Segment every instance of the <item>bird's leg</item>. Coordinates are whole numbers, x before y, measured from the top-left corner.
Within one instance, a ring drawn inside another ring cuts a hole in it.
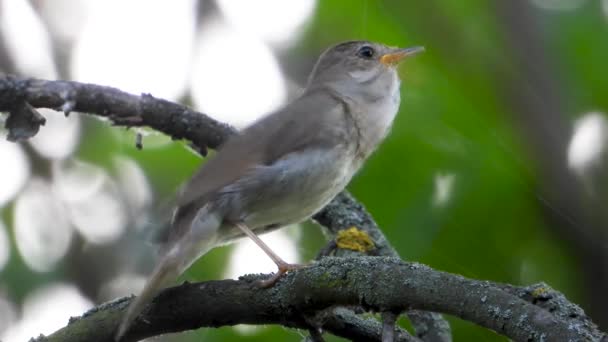
[[[258,245],[273,261],[277,265],[278,269],[277,273],[270,278],[266,280],[260,282],[261,287],[269,287],[273,286],[280,277],[287,272],[304,267],[303,265],[293,264],[287,263],[280,257],[265,243],[246,225],[243,223],[236,223],[235,225],[246,235]]]

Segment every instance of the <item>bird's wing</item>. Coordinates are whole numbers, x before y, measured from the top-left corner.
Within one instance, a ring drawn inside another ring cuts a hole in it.
[[[348,139],[342,126],[337,127],[337,123],[342,123],[345,116],[345,105],[329,92],[320,90],[306,92],[280,111],[266,117],[232,138],[223,146],[213,158],[206,162],[184,187],[177,200],[178,205],[169,237],[169,241],[174,241],[181,236],[189,226],[198,209],[208,201],[215,194],[226,186],[235,182],[257,166],[272,164],[287,154],[307,148],[320,148],[333,146],[337,139]]]

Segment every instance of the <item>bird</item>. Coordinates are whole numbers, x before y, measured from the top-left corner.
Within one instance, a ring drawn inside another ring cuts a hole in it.
[[[214,247],[227,244],[246,236],[252,239],[276,264],[279,270],[271,278],[261,282],[262,287],[272,286],[285,272],[297,269],[300,265],[289,264],[272,251],[257,235],[304,221],[320,210],[345,188],[351,179],[389,132],[400,105],[400,80],[397,70],[399,63],[408,57],[423,51],[424,47],[397,48],[370,41],[348,41],[334,45],[323,52],[318,59],[301,94],[289,104],[266,116],[232,137],[193,176],[176,196],[177,202],[167,240],[161,249],[160,258],[140,294],[129,306],[115,335],[117,341],[123,337],[135,319],[162,288],[168,286],[195,261]]]

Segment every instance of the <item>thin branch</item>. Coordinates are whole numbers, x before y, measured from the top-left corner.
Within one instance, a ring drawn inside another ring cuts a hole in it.
[[[107,118],[117,125],[129,127],[140,127],[147,126],[170,136],[174,139],[185,139],[189,140],[203,151],[209,148],[216,149],[231,135],[237,131],[228,125],[221,123],[199,112],[194,111],[186,106],[155,98],[151,94],[134,95],[110,87],[67,81],[50,81],[7,76],[0,79],[0,110],[12,114],[16,106],[26,103],[36,108],[47,108],[63,111],[66,115],[73,111],[77,111]]]
[[[401,311],[412,308],[452,314],[498,332],[516,341],[599,341],[604,335],[592,327],[553,314],[487,282],[468,279],[460,276],[438,271],[416,263],[407,263],[395,258],[385,257],[366,257],[340,258],[328,257],[311,266],[286,275],[271,289],[262,289],[254,284],[261,276],[249,276],[236,280],[224,280],[182,285],[164,290],[134,324],[125,341],[133,341],[155,335],[204,327],[230,326],[237,324],[280,324],[287,327],[306,329],[310,327],[306,317],[310,313],[340,305],[356,305],[371,311]],[[123,313],[130,300],[126,299],[98,307],[78,318],[73,318],[68,326],[41,341],[110,341]]]
[[[321,330],[319,329],[314,328],[310,328],[309,331],[309,335],[305,340],[305,341],[310,342],[326,342],[324,338]]]
[[[323,317],[319,324],[324,330],[336,335],[355,341],[371,341],[376,342],[381,341],[382,326],[377,320],[364,318],[358,315],[352,310],[346,307],[332,307],[328,310],[320,311],[317,315]],[[397,327],[396,341],[401,342],[421,342],[420,339],[411,335],[404,329]]]
[[[434,342],[451,341],[452,339],[451,328],[448,322],[438,313],[415,310],[411,310],[407,312],[407,316],[414,327],[416,331],[416,335],[421,341],[430,342]]]
[[[382,342],[394,342],[395,338],[395,329],[398,315],[391,311],[387,311],[382,313],[382,322],[383,326],[382,333]]]

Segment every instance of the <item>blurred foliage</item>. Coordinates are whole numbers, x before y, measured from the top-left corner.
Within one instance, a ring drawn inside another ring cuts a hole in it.
[[[475,278],[526,285],[543,280],[564,293],[572,300],[585,306],[576,258],[567,242],[557,239],[545,219],[546,208],[537,190],[536,165],[522,136],[514,126],[499,83],[501,73],[510,72],[525,86],[526,78],[511,61],[509,47],[505,44],[503,28],[498,21],[495,1],[475,0],[467,1],[334,0],[318,2],[316,11],[300,42],[291,48],[295,54],[315,56],[327,46],[342,40],[367,39],[403,46],[424,45],[428,52],[405,62],[402,71],[402,105],[391,135],[348,187],[373,215],[403,258],[418,261],[439,269]],[[570,121],[589,109],[608,111],[608,77],[597,70],[605,70],[608,53],[608,20],[598,1],[586,1],[581,7],[570,11],[533,10],[549,48],[548,55],[563,89]],[[88,124],[77,157],[108,167],[115,153],[127,155],[138,161],[150,179],[158,198],[170,200],[176,188],[197,168],[200,159],[177,142],[162,148],[145,149],[139,151],[134,148],[133,133],[94,122]],[[231,328],[206,329],[181,335],[182,341],[299,341],[305,333],[277,327],[259,329],[259,334],[243,335]],[[4,272],[9,285],[20,298],[39,283],[62,278],[62,269],[46,276],[20,270],[24,268],[13,248],[11,262]],[[221,277],[230,247],[215,250],[200,260],[182,278],[201,280]],[[455,341],[506,341],[495,334],[457,319],[451,319]],[[306,237],[298,242],[305,260],[311,259],[324,241],[320,230],[308,223],[302,229]],[[443,205],[433,205],[436,177],[453,175],[453,188],[448,200]],[[10,223],[9,211],[5,211],[5,221]]]

